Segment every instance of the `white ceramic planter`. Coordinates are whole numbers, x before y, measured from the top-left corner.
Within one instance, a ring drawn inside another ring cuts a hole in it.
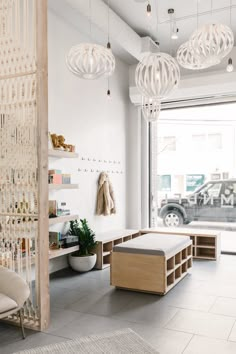
[[[69,257],[69,263],[72,269],[79,272],[85,272],[89,271],[94,267],[96,263],[97,255],[95,254],[89,256],[79,257],[72,254],[70,254]]]

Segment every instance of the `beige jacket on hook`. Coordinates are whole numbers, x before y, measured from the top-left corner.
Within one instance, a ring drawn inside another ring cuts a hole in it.
[[[98,184],[97,206],[96,210],[96,214],[99,215],[103,215],[108,216],[106,215],[116,214],[116,210],[114,193],[112,185],[109,179],[108,173],[102,172],[99,177]]]

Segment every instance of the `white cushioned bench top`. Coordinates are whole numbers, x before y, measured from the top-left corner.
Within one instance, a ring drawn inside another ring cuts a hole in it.
[[[176,251],[179,249],[186,247],[192,243],[189,236],[177,236],[173,235],[159,234],[150,233],[144,235],[125,242],[120,244],[113,247],[113,252],[118,252],[138,254],[160,255],[165,256]]]

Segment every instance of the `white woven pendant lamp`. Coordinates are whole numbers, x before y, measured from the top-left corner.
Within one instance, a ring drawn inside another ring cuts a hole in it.
[[[147,98],[147,97],[142,96],[142,110],[143,116],[147,122],[154,122],[158,120],[160,114],[161,108],[161,103],[159,100]]]
[[[105,75],[109,76],[113,74],[115,67],[115,59],[113,54],[111,50],[100,45],[89,43],[82,43],[71,48],[66,58],[66,63],[70,71],[74,74],[78,76],[83,79],[96,79],[100,77]]]
[[[210,66],[209,64],[207,67],[206,63],[202,63],[201,58],[201,56],[194,50],[193,45],[191,40],[182,44],[179,48],[177,52],[177,60],[180,66],[187,69],[196,70],[204,69]]]
[[[97,79],[103,76],[111,76],[115,69],[115,58],[113,54],[111,49],[111,45],[109,41],[109,28],[110,24],[109,19],[110,18],[109,13],[110,8],[108,3],[108,40],[107,47],[100,45],[92,43],[81,43],[72,47],[66,57],[66,63],[68,68],[72,73],[81,78],[90,80]],[[90,38],[91,36],[91,0],[89,0],[90,24]]]
[[[232,31],[228,26],[221,24],[208,24],[203,26],[199,29],[195,31],[191,38],[192,46],[196,54],[200,59],[202,64],[204,68],[211,66],[219,64],[224,57],[228,55],[231,51],[234,45],[234,35]]]
[[[146,97],[161,100],[168,96],[174,88],[178,86],[180,79],[180,72],[179,67],[175,59],[169,55],[165,53],[150,53],[152,54],[145,55],[141,62],[137,66],[135,74],[135,81],[138,88],[141,94]]]

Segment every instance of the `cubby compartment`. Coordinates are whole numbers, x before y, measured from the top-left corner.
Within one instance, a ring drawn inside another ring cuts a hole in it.
[[[173,284],[174,284],[175,279],[175,275],[174,272],[170,274],[167,278],[167,287]]]
[[[196,257],[210,259],[215,259],[216,257],[215,253],[215,249],[214,248],[210,248],[200,247],[198,246],[196,249]]]
[[[187,262],[186,262],[182,264],[182,274],[186,273],[188,268],[187,266]]]
[[[119,239],[114,240],[114,245],[117,245],[122,243],[123,241],[123,239],[121,238]]]
[[[177,265],[181,263],[182,259],[182,252],[180,252],[176,254],[175,257],[175,265]]]
[[[129,236],[125,236],[123,239],[123,242],[125,242],[132,239],[132,236],[130,235]]]
[[[113,242],[111,240],[110,242],[104,243],[103,246],[103,252],[107,252],[112,251],[113,246]]]
[[[109,254],[103,257],[103,266],[105,267],[109,265],[110,265],[111,259],[111,254]]]
[[[192,244],[195,245],[196,243],[196,237],[194,236],[190,236],[191,241],[192,239]]]
[[[181,266],[179,267],[175,270],[175,281],[179,279],[181,277],[182,273],[182,267]]]
[[[140,235],[141,234],[137,233],[132,235],[132,239],[135,238],[139,237]]]
[[[215,238],[211,237],[207,237],[207,236],[202,237],[198,236],[197,239],[197,246],[213,247],[215,247]]]
[[[187,265],[187,269],[191,268],[192,266],[192,258],[190,258],[189,260],[188,258]]]
[[[192,254],[192,246],[191,245],[187,247],[187,256],[191,256]]]
[[[182,252],[182,260],[188,259],[187,258],[187,249],[184,249]]]
[[[171,257],[171,258],[167,260],[167,271],[169,271],[173,269],[174,269],[175,263],[174,257]]]

